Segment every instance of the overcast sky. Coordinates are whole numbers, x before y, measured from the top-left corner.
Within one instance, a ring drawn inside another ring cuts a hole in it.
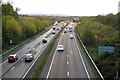
[[[78,16],[92,16],[102,14],[100,15],[112,13],[115,14],[118,12],[118,4],[119,0],[3,0],[4,2],[8,1],[12,1],[13,2],[13,6],[16,7],[20,8],[21,10],[20,9],[19,14],[59,14],[63,15]]]

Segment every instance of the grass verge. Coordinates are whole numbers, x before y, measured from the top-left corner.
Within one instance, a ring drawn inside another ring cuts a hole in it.
[[[83,48],[82,44],[80,40],[80,36],[76,28],[75,29],[76,36],[79,46],[80,48],[81,46],[81,50],[84,54],[85,52],[85,56],[93,72],[96,78],[100,79],[100,75],[99,74],[96,70],[90,59],[87,54],[84,48]],[[92,55],[92,60],[93,58],[93,56],[96,56],[94,55]],[[91,56],[91,55],[90,54],[90,56]],[[93,60],[93,61],[94,61],[95,60]]]
[[[47,50],[42,54],[44,54],[42,58],[41,56],[41,59],[37,65],[37,66],[33,72],[31,79],[36,79],[34,78],[39,79],[39,75],[40,76],[45,64],[46,64],[46,63],[51,52],[55,44],[56,43],[60,33],[59,33],[52,42],[49,46],[49,48],[47,48]]]
[[[16,46],[18,47],[15,48],[8,52],[2,55],[2,61],[3,61],[9,56],[7,55],[13,54],[17,52],[24,47],[24,45],[28,44],[34,40],[41,35],[51,29],[50,27],[49,29],[45,30],[42,32],[36,35],[25,41],[18,42],[20,43],[15,45],[9,46],[9,48],[5,49],[2,50],[5,51],[6,49],[6,51]],[[18,45],[19,46],[17,46],[17,45]]]

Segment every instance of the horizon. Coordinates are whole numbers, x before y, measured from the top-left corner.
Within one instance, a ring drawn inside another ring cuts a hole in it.
[[[20,14],[25,14],[32,15],[30,14],[35,15],[37,14],[42,15],[50,15],[65,16],[90,16],[105,15],[112,13],[113,14],[117,14],[119,10],[118,9],[119,0],[109,0],[103,1],[105,0],[98,0],[100,1],[93,0],[89,1],[89,0],[82,1],[76,0],[77,1],[73,0],[65,0],[67,1],[60,0],[56,0],[58,1],[54,0],[51,1],[47,0],[42,1],[37,0],[33,0],[27,1],[23,0],[17,1],[19,0],[3,0],[4,3],[9,2],[11,2],[14,8],[15,10],[15,8],[19,8],[21,10],[17,12]],[[34,6],[30,6],[32,5],[34,4]],[[61,5],[62,3],[62,7]]]

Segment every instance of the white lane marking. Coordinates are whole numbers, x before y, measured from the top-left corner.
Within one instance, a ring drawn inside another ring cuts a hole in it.
[[[16,67],[14,66],[10,69],[12,70]]]
[[[71,53],[73,53],[72,50]]]
[[[67,72],[67,76],[71,75],[69,74],[71,73]]]
[[[86,52],[93,64],[99,74],[103,80],[104,80],[104,78],[95,64],[93,60],[89,54],[86,48],[81,40],[80,41],[81,43]]]
[[[92,80],[90,78],[90,76],[87,69],[82,56],[78,46],[76,38],[75,39],[76,45],[78,49],[80,58],[81,58],[82,62],[83,65],[88,78],[90,79],[88,80]],[[75,34],[75,33],[74,32],[74,34]]]
[[[68,64],[69,64],[68,60],[67,63]]]
[[[68,51],[68,50],[67,49],[67,51]]]
[[[51,29],[42,35],[36,38],[35,40],[28,44],[24,44],[26,45],[15,54],[17,54],[25,48],[27,49],[27,47],[28,47],[34,43],[36,43],[34,42],[40,39],[41,41],[41,37],[42,38],[46,35],[50,33],[52,31],[52,27]],[[5,52],[4,53],[4,54],[10,51],[20,45],[21,44],[18,45],[9,50]],[[1,66],[3,64],[8,61],[6,59],[4,62],[0,63]],[[22,44],[27,41],[31,39],[32,38],[28,39],[25,41],[21,43]]]
[[[52,61],[49,68],[46,79],[47,80],[50,74],[50,72],[52,68],[53,62],[55,58],[57,50],[57,47],[53,56]],[[59,41],[57,45],[59,44],[62,38],[61,35]],[[64,33],[60,34],[63,35],[63,34]]]
[[[68,55],[67,56],[68,58]]]
[[[40,57],[44,50],[47,46],[49,44],[46,44],[45,47],[43,47],[42,51],[40,53],[36,58],[29,68],[26,72],[22,78],[22,80],[24,79],[33,66],[38,59]]]

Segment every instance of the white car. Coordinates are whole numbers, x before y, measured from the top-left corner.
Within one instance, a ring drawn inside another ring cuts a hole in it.
[[[71,33],[70,35],[70,39],[73,39],[73,35]]]
[[[64,51],[64,49],[63,45],[58,45],[57,50],[60,51]]]
[[[52,31],[52,34],[55,34],[55,31]]]

